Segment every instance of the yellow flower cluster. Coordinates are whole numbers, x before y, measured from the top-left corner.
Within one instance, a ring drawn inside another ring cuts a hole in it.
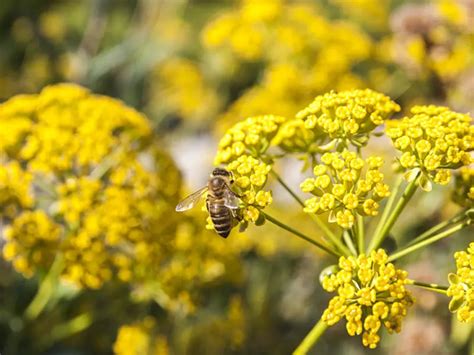
[[[280,147],[284,152],[299,153],[306,153],[313,154],[321,151],[321,145],[324,141],[325,136],[323,132],[306,128],[305,122],[301,119],[296,118],[283,123],[277,135],[273,140],[273,144]]]
[[[400,107],[388,97],[382,94],[367,89],[365,90],[358,90],[346,91],[338,93],[334,92],[327,93],[316,97],[313,102],[304,109],[298,113],[296,117],[302,119],[305,123],[306,128],[314,130],[316,134],[323,131],[327,136],[329,140],[336,140],[346,147],[350,143],[359,146],[365,145],[369,135],[376,127],[380,125],[395,112],[399,111]]]
[[[399,7],[393,12],[391,21],[393,33],[393,54],[395,62],[420,77],[426,74],[434,74],[442,80],[441,86],[446,84],[444,82],[459,78],[470,66],[470,56],[472,43],[471,20],[467,14],[472,13],[469,2],[444,0],[416,4],[408,3]]]
[[[365,160],[359,157],[356,153],[345,150],[341,153],[325,153],[321,158],[322,163],[315,166],[313,170],[315,177],[306,179],[300,186],[302,191],[310,193],[316,196],[305,201],[304,212],[309,213],[318,213],[330,212],[329,221],[335,222],[344,229],[348,229],[353,226],[355,219],[355,214],[366,216],[377,216],[379,206],[378,201],[390,195],[389,186],[383,183],[384,176],[380,171],[383,161],[382,157],[372,156]],[[361,172],[366,168],[365,174]]]
[[[326,18],[323,10],[310,3],[296,3],[286,0],[266,0],[264,4],[259,1],[242,1],[234,8],[225,12],[209,23],[202,32],[203,43],[209,52],[209,56],[218,57],[225,67],[239,70],[241,62],[252,61],[264,62],[264,66],[261,71],[261,80],[246,91],[237,99],[221,117],[219,126],[226,128],[240,118],[254,115],[272,113],[287,117],[291,117],[316,94],[333,89],[342,90],[363,87],[363,80],[351,71],[353,66],[369,57],[371,44],[369,38],[356,27],[345,21],[331,21]]]
[[[271,204],[272,200],[271,192],[263,190],[266,183],[268,174],[273,166],[264,163],[250,156],[244,155],[228,164],[227,169],[232,172],[235,182],[234,186],[235,186],[245,206],[242,211],[243,217],[245,221],[257,223],[262,219],[260,210]]]
[[[160,64],[155,71],[154,78],[150,83],[150,88],[151,96],[149,100],[149,109],[158,114],[177,114],[180,118],[192,120],[209,120],[215,113],[218,107],[219,101],[216,93],[206,83],[200,68],[193,62],[186,59],[172,58]]]
[[[157,334],[153,336],[152,332],[156,322],[153,318],[149,317],[140,322],[132,325],[124,325],[120,327],[113,348],[114,355],[165,355],[169,354],[168,342],[164,336]]]
[[[347,17],[352,18],[361,22],[376,30],[383,30],[387,24],[391,2],[380,2],[376,0],[354,0],[350,1],[340,0],[330,0],[330,2],[338,6],[338,7]]]
[[[32,175],[22,169],[20,165],[17,161],[13,161],[0,166],[0,210],[2,215],[8,218],[12,218],[17,214],[20,209],[29,208],[33,205],[34,201],[32,193],[32,184],[31,186]]]
[[[250,117],[242,121],[237,123],[226,132],[220,141],[217,154],[214,161],[216,165],[229,162],[238,158],[243,155],[249,155],[255,157],[260,157],[265,154],[282,123],[286,121],[284,117],[269,115]]]
[[[412,305],[414,301],[410,293],[405,286],[408,282],[406,271],[398,269],[391,263],[387,263],[388,257],[384,250],[380,249],[367,256],[361,253],[358,257],[351,256],[340,258],[338,266],[339,271],[323,276],[322,285],[327,292],[336,292],[339,294],[330,300],[328,307],[324,312],[322,318],[329,326],[334,325],[341,319],[345,317],[346,321],[346,328],[349,335],[353,336],[362,334],[362,341],[363,345],[372,349],[376,347],[380,340],[378,333],[383,324],[389,333],[400,332],[403,318],[407,315],[407,309]]]
[[[457,272],[449,274],[448,278],[450,285],[447,291],[447,295],[452,298],[452,299],[449,305],[450,312],[456,312],[458,320],[462,322],[474,322],[474,243],[470,243],[466,251],[455,252],[454,257],[456,261]]]
[[[50,267],[56,253],[61,253],[65,260],[61,276],[79,286],[97,288],[115,275],[122,281],[131,281],[139,254],[164,233],[173,232],[173,227],[157,228],[166,212],[170,212],[179,188],[179,174],[176,168],[170,169],[166,155],[149,145],[151,129],[145,117],[116,100],[91,94],[79,86],[64,84],[45,88],[40,94],[15,97],[0,106],[0,131],[15,126],[14,134],[2,142],[0,155],[7,163],[0,168],[0,193],[10,211],[3,214],[12,220],[6,229],[7,240],[2,251],[6,259],[11,260],[16,270],[30,277],[38,270]],[[142,162],[146,156],[148,166]],[[159,189],[168,184],[168,189]],[[16,210],[9,208],[14,203]]]
[[[37,268],[45,270],[51,265],[59,249],[61,234],[61,227],[54,222],[44,211],[26,211],[22,213],[16,218],[11,225],[5,228],[4,234],[6,243],[3,249],[3,256],[6,260],[11,262],[16,270],[28,277],[32,276]]]
[[[174,212],[182,188],[180,174],[171,157],[154,144],[149,124],[145,117],[116,100],[92,94],[77,85],[58,85],[45,88],[41,94],[15,97],[0,106],[0,132],[15,127],[12,134],[0,142],[0,160],[6,162],[0,166],[0,197],[3,203],[1,211],[5,228],[4,258],[11,262],[17,271],[28,277],[57,265],[61,278],[79,287],[98,289],[110,279],[130,283],[137,299],[147,300],[153,299],[166,309],[185,313],[194,311],[201,286],[221,282],[235,283],[242,277],[237,255],[253,246],[245,236],[228,240],[222,240],[209,232],[203,231],[197,218],[180,215]],[[268,167],[250,159],[234,163],[235,173],[249,203],[247,215],[271,201],[271,194],[260,191],[265,183]],[[246,187],[245,176],[251,181]]]
[[[469,208],[473,207],[474,203],[474,168],[470,166],[466,166],[459,169],[459,173],[455,177],[455,188],[453,192],[453,200],[457,203],[463,207]]]
[[[386,134],[391,138],[396,149],[402,152],[399,162],[401,167],[409,171],[406,175],[408,181],[421,171],[419,182],[421,187],[427,191],[431,190],[431,182],[444,185],[450,181],[451,175],[450,169],[456,169],[464,165],[469,165],[473,160],[469,152],[474,149],[474,127],[471,122],[469,115],[454,112],[445,107],[434,106],[416,106],[411,109],[412,116],[395,121],[391,121],[387,126]]]

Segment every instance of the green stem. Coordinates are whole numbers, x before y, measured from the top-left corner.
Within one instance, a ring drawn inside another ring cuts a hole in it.
[[[47,274],[41,283],[37,292],[35,296],[26,309],[24,313],[24,318],[31,320],[36,319],[46,306],[56,289],[58,282],[58,278],[64,266],[62,254],[58,254],[56,257]]]
[[[305,240],[319,248],[336,257],[337,257],[341,256],[337,252],[329,247],[322,244],[315,240],[296,230],[264,212],[261,212],[265,217],[267,220],[285,230]]]
[[[458,222],[462,220],[465,216],[466,210],[465,212],[464,210],[459,213],[450,219],[442,222],[434,226],[417,237],[408,243],[405,247],[407,247],[416,244],[421,241],[424,240],[434,234],[438,232],[444,228],[450,225]]]
[[[386,204],[381,217],[379,221],[373,234],[373,239],[374,239],[378,238],[385,223],[390,213],[391,212],[397,196],[402,185],[403,181],[403,176],[399,176],[397,180],[396,181],[394,189],[391,192],[391,194]]]
[[[93,318],[90,313],[83,313],[67,321],[52,328],[48,334],[46,334],[44,338],[39,341],[40,348],[44,349],[61,340],[69,337],[73,335],[81,332],[89,327],[93,323]]]
[[[378,248],[390,231],[403,210],[414,194],[417,188],[418,176],[417,177],[410,182],[407,186],[404,192],[398,201],[394,209],[390,213],[386,220],[383,224],[383,226],[379,234],[375,235],[370,244],[367,252]]]
[[[365,249],[365,239],[364,222],[363,218],[361,215],[357,214],[357,223],[356,221],[357,227],[356,232],[358,243],[358,247],[359,253],[363,253]]]
[[[445,231],[425,239],[421,241],[416,244],[406,247],[389,256],[388,260],[393,261],[399,258],[415,251],[426,246],[451,235],[459,231],[468,225],[465,221],[456,225]]]
[[[417,286],[431,291],[443,294],[446,294],[446,292],[448,288],[448,286],[442,286],[437,284],[431,283],[426,283],[413,280],[408,280],[409,282],[409,284]]]
[[[353,255],[357,255],[357,251],[350,235],[348,231],[346,229],[343,233],[343,238],[350,251]]]
[[[340,240],[322,220],[317,216],[313,214],[309,214],[311,218],[315,221],[318,226],[323,232],[338,249],[346,256],[350,255],[350,252]],[[283,180],[274,170],[270,170],[272,174],[276,179],[289,194],[304,208],[305,206],[303,201],[298,196]]]
[[[293,353],[293,355],[305,355],[317,342],[322,335],[326,330],[328,326],[325,322],[320,319],[316,324],[306,336]]]

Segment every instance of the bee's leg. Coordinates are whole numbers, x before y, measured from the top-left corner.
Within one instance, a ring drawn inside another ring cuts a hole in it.
[[[239,222],[241,222],[243,220],[243,216],[241,214],[241,210],[239,209],[231,209],[231,213],[234,219],[235,219]]]

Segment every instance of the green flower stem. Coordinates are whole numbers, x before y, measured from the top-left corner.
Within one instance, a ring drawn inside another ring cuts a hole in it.
[[[426,239],[435,233],[450,225],[458,222],[467,216],[465,215],[466,211],[464,210],[459,213],[450,219],[442,222],[426,231],[408,243],[405,247],[407,247],[415,244]]]
[[[358,244],[358,249],[359,253],[363,253],[365,250],[365,236],[364,225],[364,221],[363,217],[359,214],[355,214],[357,215],[357,219],[356,226],[357,224],[356,231],[357,238]]]
[[[317,216],[313,214],[309,214],[311,218],[315,221],[318,226],[323,232],[338,249],[346,256],[350,255],[350,252],[340,240],[321,219]],[[298,196],[283,180],[274,170],[271,170],[271,173],[287,192],[304,208],[305,206],[303,201]]]
[[[341,255],[329,247],[324,245],[313,239],[300,232],[285,224],[281,222],[275,218],[262,211],[261,213],[264,215],[267,220],[281,228],[303,239],[319,248],[336,257],[338,257]]]
[[[370,244],[367,252],[378,248],[390,231],[403,210],[414,194],[416,192],[418,180],[418,174],[407,186],[404,192],[398,201],[394,209],[390,213],[386,220],[383,224],[383,226],[379,234],[375,235]]]
[[[322,335],[326,330],[328,326],[321,318],[306,336],[293,353],[293,355],[305,355],[317,342]]]
[[[91,314],[87,312],[79,315],[73,318],[62,324],[60,324],[52,328],[49,337],[45,338],[48,340],[48,345],[52,344],[62,339],[64,339],[81,332],[89,327],[93,323],[93,318]]]
[[[386,204],[381,217],[379,221],[373,234],[373,239],[375,239],[379,236],[384,225],[390,213],[391,212],[397,196],[402,185],[403,181],[403,176],[399,176],[396,181],[394,189],[391,192],[391,194]],[[372,240],[370,244],[371,246],[373,240]],[[369,251],[371,250],[366,250]]]
[[[442,286],[437,284],[431,283],[426,283],[413,280],[408,280],[409,282],[409,284],[417,286],[428,290],[446,295],[446,294],[448,287],[449,286]]]
[[[347,230],[346,229],[343,233],[343,238],[350,251],[352,254],[353,255],[357,255],[357,251],[355,246],[352,240],[351,236]]]
[[[469,224],[466,222],[461,222],[447,230],[418,242],[419,243],[404,248],[391,255],[388,259],[390,262],[415,251],[426,246],[451,235],[461,230]]]
[[[23,316],[27,319],[32,320],[36,319],[39,315],[44,309],[49,301],[51,297],[54,293],[58,284],[58,279],[61,272],[64,266],[64,262],[62,254],[58,254],[55,259],[48,272],[44,279],[43,279],[35,296],[26,309]]]

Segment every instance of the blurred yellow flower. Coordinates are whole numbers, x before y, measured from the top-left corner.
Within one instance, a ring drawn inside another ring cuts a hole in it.
[[[164,336],[157,334],[152,334],[156,323],[153,318],[149,317],[138,323],[130,325],[124,325],[120,327],[113,348],[114,355],[168,355],[169,353],[168,342]]]
[[[175,58],[166,60],[157,66],[151,83],[149,103],[149,109],[153,112],[162,114],[173,113],[177,114],[180,118],[192,120],[208,120],[213,117],[219,105],[219,101],[216,93],[207,85],[200,69],[194,62],[184,59]]]
[[[316,94],[332,89],[349,89],[363,85],[363,81],[351,71],[355,64],[368,58],[370,54],[371,43],[368,37],[356,27],[346,22],[332,22],[324,18],[317,6],[307,3],[290,3],[289,1],[271,0],[264,5],[257,1],[242,1],[236,7],[224,12],[206,26],[202,33],[202,41],[212,57],[222,57],[222,61],[236,63],[228,66],[235,68],[242,62],[257,61],[264,63],[260,81],[249,88],[220,116],[219,128],[226,128],[240,118],[270,113],[283,116],[291,117]]]

